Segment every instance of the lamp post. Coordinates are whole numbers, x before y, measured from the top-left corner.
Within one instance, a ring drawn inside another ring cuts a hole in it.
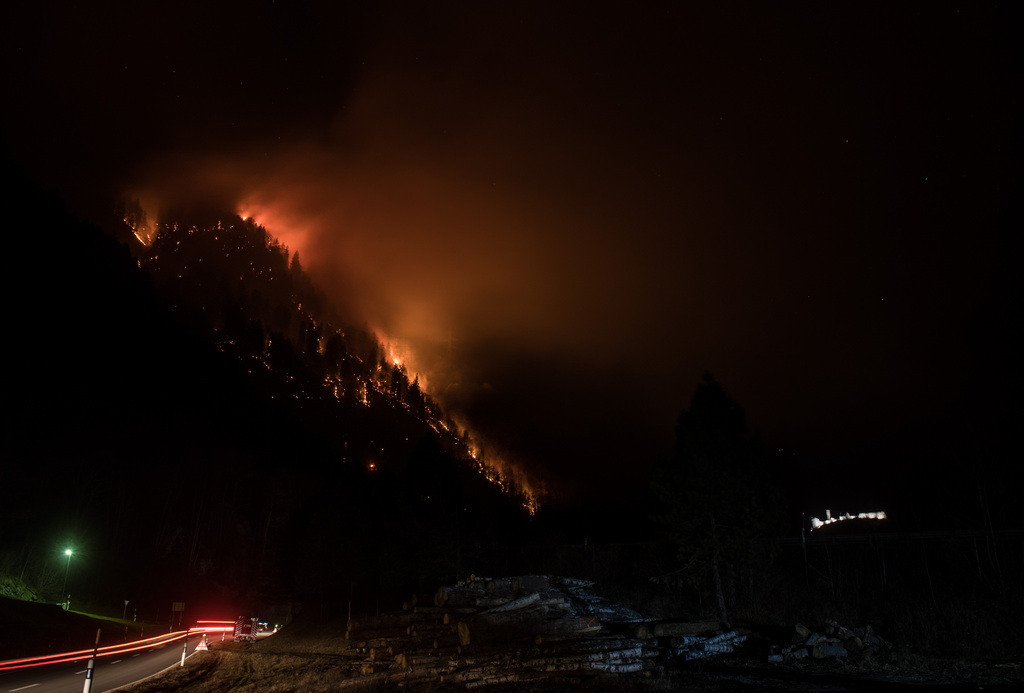
[[[67,557],[67,560],[65,576],[64,585],[62,589],[62,600],[66,592],[66,587],[68,576],[70,564],[71,557],[74,552],[70,549],[66,549],[64,552]],[[65,608],[66,609],[69,605],[66,605]]]

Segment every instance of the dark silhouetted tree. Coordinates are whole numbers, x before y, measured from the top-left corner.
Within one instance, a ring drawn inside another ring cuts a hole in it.
[[[294,370],[295,364],[295,356],[294,349],[291,342],[285,337],[279,333],[272,333],[270,337],[269,351],[268,355],[271,368],[282,373],[288,373]]]
[[[754,539],[774,531],[778,497],[759,451],[756,437],[748,433],[743,410],[710,374],[706,374],[694,394],[688,410],[682,412],[677,420],[675,456],[656,469],[652,486],[662,506],[658,519],[667,530],[684,564],[683,573],[697,586],[711,584],[722,624],[729,625],[726,584],[744,574],[751,580],[754,576],[753,569],[767,559]]]
[[[423,393],[419,384],[419,380],[417,375],[409,388],[406,398],[406,402],[411,412],[416,416],[420,418],[424,417],[426,413],[426,405]]]
[[[340,332],[333,332],[326,342],[324,356],[325,363],[331,375],[339,375],[341,365],[346,355],[346,347]]]
[[[397,364],[393,364],[391,370],[389,382],[389,390],[392,397],[399,401],[403,400],[408,385],[408,381],[405,368]]]

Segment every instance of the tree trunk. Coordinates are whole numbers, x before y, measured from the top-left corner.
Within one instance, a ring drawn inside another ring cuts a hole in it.
[[[728,630],[731,627],[728,619],[725,599],[721,577],[718,535],[716,523],[713,513],[710,517],[712,535],[712,541],[714,542],[712,559],[713,577],[719,611],[719,616],[722,627]]]
[[[719,612],[719,617],[723,628],[728,629],[731,627],[728,619],[725,598],[722,585],[719,564],[719,558],[716,551],[712,563],[713,571],[713,575]]]

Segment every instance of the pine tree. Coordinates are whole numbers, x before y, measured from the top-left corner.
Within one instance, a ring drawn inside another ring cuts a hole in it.
[[[729,620],[725,584],[743,572],[756,569],[763,558],[752,540],[773,531],[778,498],[759,452],[757,438],[748,432],[743,410],[710,374],[705,374],[692,399],[689,409],[682,412],[677,420],[675,456],[657,469],[652,485],[663,509],[658,517],[678,549],[679,558],[684,562],[684,573],[697,585],[710,583],[723,625],[728,628]]]

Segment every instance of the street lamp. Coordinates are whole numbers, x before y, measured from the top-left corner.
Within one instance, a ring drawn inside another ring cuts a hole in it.
[[[67,562],[65,576],[64,585],[62,589],[62,599],[66,593],[66,587],[68,576],[70,564],[71,557],[74,552],[70,549],[66,549],[64,552],[67,557]],[[67,606],[64,607],[67,608]]]

